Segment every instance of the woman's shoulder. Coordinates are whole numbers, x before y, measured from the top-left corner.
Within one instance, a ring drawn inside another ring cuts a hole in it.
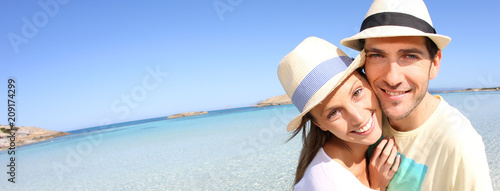
[[[346,169],[339,163],[333,159],[329,156],[328,155],[323,148],[320,148],[317,153],[316,155],[308,167],[305,173],[307,174],[309,173],[312,175],[328,175],[326,176],[338,175],[344,173],[351,173]]]
[[[294,186],[295,190],[360,190],[355,187],[363,186],[359,188],[365,187],[367,191],[370,190],[360,183],[354,175],[340,164],[331,158],[324,152],[322,147],[318,152],[313,160],[306,170],[302,179]],[[361,184],[357,186],[357,184]]]

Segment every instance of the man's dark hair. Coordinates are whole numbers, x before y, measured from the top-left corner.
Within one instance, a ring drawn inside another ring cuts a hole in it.
[[[439,50],[436,44],[428,37],[426,37],[425,42],[426,47],[430,56],[431,61],[433,58],[434,60],[435,55],[436,55],[438,50]],[[360,46],[364,49],[365,43],[365,39],[360,39],[359,42]]]
[[[435,58],[435,54],[436,55],[438,50],[439,50],[436,44],[428,37],[426,37],[426,39],[425,44],[429,53],[430,57],[431,60]]]

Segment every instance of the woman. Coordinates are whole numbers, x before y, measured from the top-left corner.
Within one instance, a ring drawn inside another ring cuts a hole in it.
[[[288,132],[294,131],[292,138],[302,131],[303,144],[295,179],[295,190],[370,190],[375,189],[385,190],[398,168],[400,159],[397,155],[397,149],[392,139],[383,139],[375,150],[369,164],[365,155],[369,146],[377,142],[381,136],[382,113],[377,100],[364,76],[357,69],[363,65],[365,56],[363,51],[353,62],[338,48],[324,40],[316,37],[309,37],[283,58],[278,68],[278,75],[283,87],[301,113],[290,122],[287,127]],[[395,163],[394,167],[390,167]]]

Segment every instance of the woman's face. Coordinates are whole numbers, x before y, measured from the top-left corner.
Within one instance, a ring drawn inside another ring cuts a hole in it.
[[[381,137],[382,114],[376,97],[366,79],[355,71],[334,91],[328,96],[318,105],[310,111],[315,120],[314,123],[324,131],[329,131],[339,138],[343,140],[348,144],[353,143],[368,145],[374,144]]]

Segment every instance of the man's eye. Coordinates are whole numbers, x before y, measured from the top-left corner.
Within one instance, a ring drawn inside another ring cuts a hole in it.
[[[383,56],[380,54],[369,54],[368,57],[371,58],[380,58]]]
[[[409,54],[410,55],[406,55],[406,58],[411,59],[418,59],[418,56]]]

